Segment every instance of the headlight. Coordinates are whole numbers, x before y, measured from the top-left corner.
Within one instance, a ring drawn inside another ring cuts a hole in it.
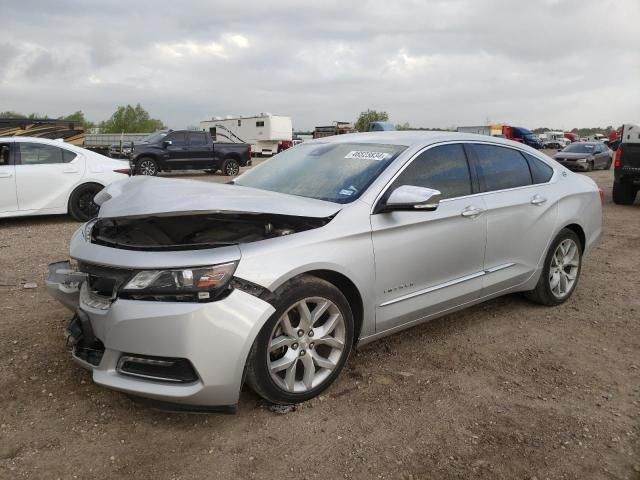
[[[119,292],[121,296],[125,298],[172,301],[208,301],[217,297],[226,287],[231,279],[238,263],[232,262],[213,266],[170,270],[146,270],[136,273]]]
[[[95,225],[98,220],[98,218],[93,218],[95,219],[90,220],[83,225],[82,228],[82,235],[85,241],[90,242],[92,238],[92,231]]]

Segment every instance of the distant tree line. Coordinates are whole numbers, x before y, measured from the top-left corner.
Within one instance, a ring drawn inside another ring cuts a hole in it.
[[[574,128],[568,132],[576,134],[580,137],[590,137],[596,134],[603,134],[607,135],[616,129],[612,126],[608,126],[604,128],[600,127]],[[543,133],[550,130],[563,131],[563,129],[555,128],[551,128],[541,127],[533,130],[533,132],[538,134]]]
[[[163,121],[157,119],[151,118],[150,114],[139,104],[133,106],[129,104],[125,106],[118,106],[115,112],[111,115],[109,119],[96,123],[89,120],[85,117],[84,113],[80,110],[68,115],[52,118],[47,115],[42,115],[38,113],[23,114],[19,112],[11,111],[6,111],[0,112],[0,119],[12,118],[33,120],[34,119],[51,119],[72,121],[81,125],[87,130],[97,128],[102,133],[149,133],[166,128]]]

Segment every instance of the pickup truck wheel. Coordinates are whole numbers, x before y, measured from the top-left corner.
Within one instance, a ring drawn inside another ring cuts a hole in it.
[[[238,175],[240,170],[240,165],[235,159],[231,158],[226,160],[225,160],[222,167],[222,171],[224,175],[229,176],[234,176]]]
[[[153,159],[149,157],[144,157],[139,159],[136,166],[136,174],[141,175],[154,176],[158,174],[158,169],[157,162]]]
[[[97,216],[99,209],[99,205],[95,204],[93,200],[96,194],[102,190],[104,186],[93,183],[88,183],[79,186],[71,194],[69,202],[68,210],[72,217],[78,221],[83,222],[87,221]]]
[[[631,205],[634,203],[637,192],[635,185],[619,182],[614,182],[612,191],[612,195],[614,203],[621,205]]]

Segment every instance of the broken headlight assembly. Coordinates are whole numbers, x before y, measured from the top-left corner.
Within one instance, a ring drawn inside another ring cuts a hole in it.
[[[120,288],[118,296],[125,299],[183,302],[206,302],[218,299],[229,291],[229,284],[237,265],[237,261],[213,266],[180,269],[162,270],[145,270],[135,273],[124,286]]]

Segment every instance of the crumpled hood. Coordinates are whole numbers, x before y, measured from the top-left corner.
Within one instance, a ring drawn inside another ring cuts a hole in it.
[[[99,217],[115,218],[119,217],[180,214],[190,212],[215,212],[260,213],[323,218],[330,217],[343,208],[340,204],[241,186],[188,180],[170,179],[145,176],[134,176],[113,183],[96,195],[95,200],[100,207]]]

